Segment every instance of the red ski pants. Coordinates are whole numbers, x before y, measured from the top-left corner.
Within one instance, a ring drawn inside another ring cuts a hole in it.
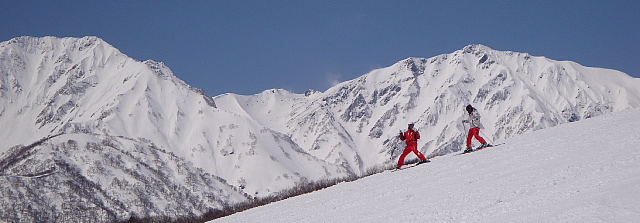
[[[401,166],[404,164],[404,160],[407,155],[412,152],[416,154],[421,160],[426,160],[426,158],[422,153],[417,150],[417,143],[409,143],[406,147],[404,151],[400,157],[397,166]]]
[[[480,129],[479,127],[476,127],[469,129],[468,137],[467,138],[466,145],[467,147],[471,147],[472,143],[472,138],[474,137],[481,143],[485,143],[486,141],[479,135]]]

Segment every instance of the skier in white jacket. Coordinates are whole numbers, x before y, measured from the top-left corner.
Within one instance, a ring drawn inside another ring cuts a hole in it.
[[[490,146],[486,141],[486,140],[479,135],[481,123],[480,122],[480,116],[478,112],[473,106],[469,104],[469,105],[466,106],[466,111],[468,112],[469,118],[468,120],[464,120],[461,122],[465,123],[469,123],[470,124],[470,128],[468,134],[466,144],[466,148],[464,152],[465,153],[467,153],[473,151],[472,146],[471,148],[473,136],[474,137],[482,144],[479,148],[483,148],[489,146]]]

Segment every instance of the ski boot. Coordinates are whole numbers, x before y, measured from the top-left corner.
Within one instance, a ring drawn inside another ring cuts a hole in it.
[[[492,145],[486,142],[485,143],[481,143],[483,144],[477,148],[480,149],[492,146]]]
[[[425,163],[432,162],[429,160],[421,160],[421,161],[417,163],[417,165]]]
[[[463,153],[468,153],[473,151],[472,147],[467,147],[464,151]]]

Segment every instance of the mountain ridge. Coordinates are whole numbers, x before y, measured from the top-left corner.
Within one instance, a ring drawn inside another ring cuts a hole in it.
[[[523,53],[493,50],[484,45],[470,45],[458,51],[429,58],[411,57],[384,68],[377,69],[352,80],[343,82],[323,92],[312,90],[299,94],[280,89],[270,89],[254,95],[225,94],[212,97],[180,80],[164,63],[152,60],[140,61],[130,58],[98,37],[68,38],[44,37],[18,37],[0,44],[0,126],[4,126],[0,148],[2,160],[13,164],[0,175],[26,175],[54,168],[58,171],[38,179],[2,179],[6,184],[0,192],[17,196],[0,204],[5,209],[18,202],[42,204],[34,209],[64,211],[64,219],[103,219],[118,221],[130,218],[195,216],[239,202],[270,195],[302,183],[367,174],[370,169],[394,164],[405,145],[395,136],[411,122],[423,135],[418,148],[432,158],[461,150],[466,132],[461,122],[464,107],[471,102],[481,111],[487,139],[497,141],[535,130],[640,106],[640,80],[614,70],[585,67],[573,62],[556,61]],[[11,213],[0,213],[3,219],[63,219],[17,205]],[[81,216],[74,214],[75,209],[56,202],[44,205],[41,200],[71,202],[81,207],[97,207]],[[47,184],[43,197],[22,192]],[[27,150],[29,144],[57,134],[63,134]],[[80,180],[81,185],[64,183],[72,179]],[[191,201],[182,206],[177,202],[183,199]]]
[[[487,123],[499,123],[493,126],[488,125],[485,131],[491,133],[490,140],[498,140],[529,131],[574,121],[625,108],[639,106],[637,88],[639,81],[621,72],[602,68],[587,68],[574,62],[553,60],[509,51],[497,51],[482,45],[470,45],[458,51],[429,58],[410,57],[386,68],[377,69],[360,77],[339,84],[321,93],[322,97],[302,107],[314,110],[299,118],[293,118],[290,122],[295,123],[321,114],[322,119],[341,120],[340,124],[331,123],[319,129],[336,129],[337,133],[347,125],[352,125],[350,131],[342,134],[351,138],[357,133],[374,140],[384,138],[376,143],[387,146],[378,153],[393,156],[401,148],[394,146],[400,143],[394,139],[397,131],[384,130],[400,120],[406,123],[395,128],[402,129],[408,122],[416,122],[418,128],[428,128],[428,132],[439,124],[438,134],[427,135],[426,139],[436,139],[420,145],[422,151],[435,156],[457,151],[462,148],[464,133],[459,121],[467,104],[480,104],[481,113],[487,116],[485,110],[496,110],[491,113],[504,115],[490,119]],[[311,152],[321,144],[330,140],[320,136],[315,141],[295,131],[312,132],[322,132],[318,129],[314,130],[290,130],[292,137]],[[515,94],[523,103],[516,106],[499,106],[501,102],[511,99]],[[413,114],[409,112],[425,102],[431,105]],[[425,97],[423,92],[434,88],[441,92]],[[602,89],[608,93],[588,91],[591,87]],[[381,158],[372,163],[386,162],[390,163],[392,159]],[[402,99],[403,103],[387,104],[396,99]],[[346,139],[342,145],[357,143]],[[448,123],[438,123],[445,115]],[[373,147],[365,143],[356,147]],[[320,117],[311,123],[322,123]],[[250,116],[257,117],[265,114],[258,113]],[[224,95],[214,98],[220,101]],[[328,151],[318,156],[327,156]],[[358,154],[353,161],[360,159]],[[385,111],[375,113],[376,109]],[[611,93],[616,89],[619,94]],[[611,79],[605,82],[603,77]],[[378,105],[374,110],[372,104]]]
[[[59,171],[38,179],[14,178],[1,178],[6,186],[0,190],[3,194],[18,194],[0,204],[3,208],[2,219],[54,219],[61,221],[72,219],[93,219],[97,221],[122,221],[129,218],[199,216],[213,208],[218,209],[259,196],[265,196],[293,186],[297,183],[345,175],[342,167],[328,164],[300,150],[287,136],[264,127],[253,120],[216,108],[213,99],[180,80],[162,63],[151,60],[139,61],[132,59],[95,37],[77,38],[39,38],[23,37],[0,44],[0,103],[2,111],[0,123],[4,128],[1,149],[3,159],[15,164],[2,171],[2,175],[30,174],[31,164],[36,172],[50,167]],[[33,142],[62,133],[63,135],[30,149],[28,153],[16,153]],[[49,194],[48,198],[24,192],[47,185],[40,194]],[[76,208],[97,207],[77,214]],[[86,182],[80,185],[64,183],[70,180]],[[32,204],[31,209],[15,203]],[[59,210],[47,213],[34,210]],[[194,201],[180,204],[181,200]],[[71,202],[74,206],[61,206]],[[37,184],[28,181],[38,180]]]

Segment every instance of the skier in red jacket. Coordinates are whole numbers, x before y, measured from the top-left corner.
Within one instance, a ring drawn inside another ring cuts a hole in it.
[[[405,158],[410,152],[414,152],[421,160],[418,164],[429,162],[426,158],[417,148],[417,142],[419,138],[420,140],[420,136],[419,132],[415,131],[414,132],[413,126],[414,128],[414,124],[409,124],[408,126],[408,130],[404,133],[401,131],[399,136],[401,140],[406,140],[406,145],[407,145],[399,159],[397,166],[397,168],[399,168],[404,164],[404,160]]]

